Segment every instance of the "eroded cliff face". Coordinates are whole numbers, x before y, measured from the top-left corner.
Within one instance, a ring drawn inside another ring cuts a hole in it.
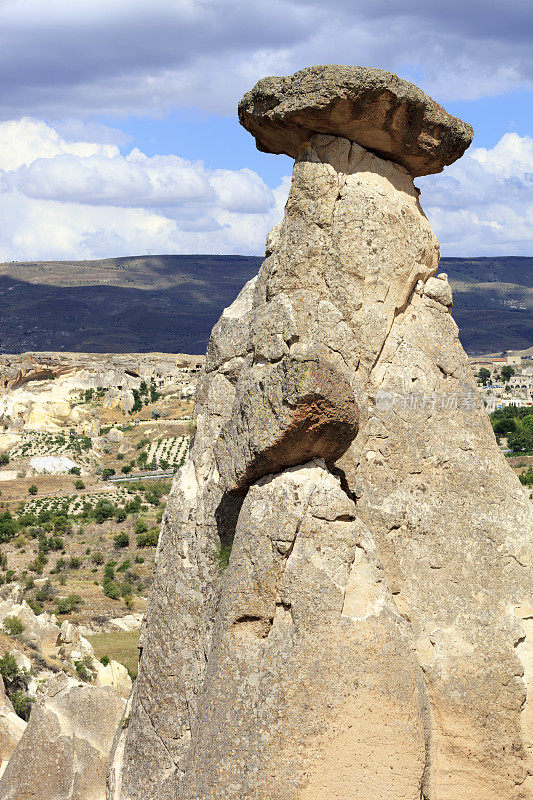
[[[109,782],[109,800],[230,800],[320,800],[328,798],[427,800],[515,800],[532,796],[531,703],[526,690],[531,674],[531,520],[527,496],[499,453],[450,314],[452,296],[445,276],[436,277],[439,250],[408,170],[338,136],[314,135],[297,158],[284,220],[270,235],[262,270],[224,313],[212,334],[196,400],[197,430],[188,461],[177,478],[165,514],[157,559],[157,574],[142,638],[142,654],[127,727],[119,731]],[[234,542],[227,570],[220,570],[220,548]]]

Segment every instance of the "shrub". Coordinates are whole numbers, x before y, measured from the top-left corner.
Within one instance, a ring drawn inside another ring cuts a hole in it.
[[[38,574],[42,575],[44,567],[48,561],[47,557],[45,556],[43,552],[39,552],[38,556],[32,561],[28,565],[28,569]]]
[[[109,578],[105,578],[103,584],[103,591],[106,596],[112,599],[119,600],[121,596],[121,588],[119,584]]]
[[[125,581],[121,584],[120,588],[120,592],[122,597],[125,598],[131,597],[133,593],[133,588],[132,586],[129,582]]]
[[[533,486],[533,468],[530,467],[528,470],[523,472],[518,476],[521,483],[526,486]]]
[[[117,572],[125,572],[129,569],[130,565],[131,564],[130,559],[126,559],[117,569]]]
[[[56,563],[55,567],[51,570],[49,571],[53,574],[56,574],[66,567],[67,565],[67,561],[63,558],[59,558],[56,562]]]
[[[116,562],[114,561],[110,561],[105,565],[104,570],[104,577],[109,579],[113,579],[115,575],[115,570]]]
[[[48,579],[42,587],[37,590],[35,597],[38,602],[42,602],[51,599],[54,595],[54,589],[52,584]]]
[[[95,552],[91,557],[92,561],[97,565],[101,565],[104,561],[104,558],[101,552]]]
[[[135,532],[136,534],[140,534],[144,533],[148,531],[148,527],[145,521],[140,519],[136,522],[135,527]]]
[[[151,491],[146,493],[145,498],[148,502],[154,506],[158,506],[160,503],[160,499],[158,495],[155,491]]]
[[[221,545],[218,550],[216,554],[216,558],[218,566],[220,571],[224,571],[228,566],[232,548],[231,543],[226,545]]]
[[[129,544],[129,536],[126,532],[121,532],[114,537],[114,543],[116,548],[126,548]]]
[[[10,693],[10,697],[15,713],[21,718],[27,722],[29,721],[33,699],[24,692],[20,690],[16,690]]]
[[[110,659],[108,655],[106,654],[107,655],[103,655],[100,659],[100,663],[105,667],[109,665],[110,661]]]
[[[13,539],[18,531],[18,524],[13,518],[10,512],[7,510],[0,513],[0,542],[8,542]]]
[[[137,496],[134,500],[130,501],[125,505],[124,510],[127,514],[134,514],[139,512],[141,508],[141,499]]]
[[[135,554],[134,562],[138,564],[144,563],[144,559],[142,556],[136,555]]]
[[[95,507],[93,514],[95,520],[98,524],[102,524],[106,520],[111,518],[115,516],[117,510],[115,506],[110,500],[106,499],[100,499]]]
[[[72,531],[72,526],[66,514],[62,513],[55,516],[53,523],[54,530],[58,533],[65,533],[70,534]]]
[[[6,616],[3,621],[3,628],[9,635],[14,636],[18,636],[22,634],[25,629],[24,625],[18,617],[14,616]]]
[[[78,479],[80,480],[76,480],[74,484],[75,489],[80,490],[84,489],[85,487],[85,483],[82,481],[84,480]]]
[[[0,456],[0,466],[4,466],[8,464],[9,462],[9,457],[8,453],[1,453]]]
[[[38,492],[38,488],[35,484],[31,484],[29,488],[28,489],[28,493],[33,496],[35,496]]]
[[[75,570],[79,569],[82,563],[82,561],[80,557],[72,556],[69,560],[68,564],[69,568]]]
[[[20,671],[14,656],[10,653],[6,653],[0,660],[0,674],[6,685],[6,687],[10,684],[12,680],[20,675]]]
[[[83,657],[82,661],[75,661],[74,663],[78,676],[84,681],[90,683],[93,678],[92,657],[88,655]]]
[[[137,537],[137,547],[146,547],[157,546],[158,541],[159,537],[159,531],[157,528],[153,528]]]
[[[81,469],[78,467],[73,467],[69,470],[69,474],[80,476],[81,472]]]
[[[102,478],[103,480],[107,480],[112,476],[116,474],[114,469],[110,468],[104,468],[102,472]]]
[[[54,551],[64,550],[64,542],[62,538],[58,536],[51,536],[48,541],[48,549]]]
[[[34,614],[37,615],[41,614],[43,610],[43,605],[39,602],[38,602],[36,598],[31,598],[31,597],[27,599],[27,602]]]
[[[56,600],[57,608],[57,613],[61,615],[68,614],[77,609],[84,601],[79,595],[75,594],[71,594],[64,598],[60,598]]]
[[[125,521],[127,517],[127,513],[125,509],[118,509],[115,515],[115,518],[118,523]]]

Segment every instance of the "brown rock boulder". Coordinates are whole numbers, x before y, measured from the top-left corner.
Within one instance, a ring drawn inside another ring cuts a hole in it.
[[[245,374],[238,384],[232,417],[223,429],[215,448],[215,457],[225,491],[244,491],[254,482],[265,475],[319,457],[332,464],[346,451],[357,434],[358,424],[358,410],[353,391],[345,377],[326,361],[285,359],[280,363]]]
[[[239,105],[239,121],[255,137],[258,149],[278,154],[282,152],[296,159],[313,134],[320,133],[346,138],[385,158],[401,164],[414,176],[441,172],[445,166],[460,158],[472,141],[473,131],[470,125],[451,115],[416,86],[385,70],[356,66],[326,65],[310,67],[286,77],[266,77],[244,96]]]

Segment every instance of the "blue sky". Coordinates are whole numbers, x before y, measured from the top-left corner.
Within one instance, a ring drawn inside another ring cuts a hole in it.
[[[237,124],[236,105],[243,93],[265,74],[286,74],[315,63],[350,63],[386,68],[418,84],[452,113],[472,123],[477,134],[466,156],[439,175],[418,178],[423,206],[438,235],[444,255],[533,255],[533,4],[528,0],[450,0],[444,5],[415,0],[297,0],[247,0],[115,0],[5,0],[0,6],[0,68],[4,77],[0,125],[0,260],[104,257],[151,252],[262,253],[266,232],[282,215],[292,168],[291,159],[257,152],[252,137]]]

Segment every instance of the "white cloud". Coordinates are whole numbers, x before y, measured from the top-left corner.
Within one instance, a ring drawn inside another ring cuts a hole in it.
[[[27,165],[39,158],[47,159],[67,154],[71,154],[78,157],[85,157],[93,155],[108,157],[119,154],[118,146],[85,141],[69,142],[62,138],[57,131],[40,120],[29,118],[23,118],[19,120],[12,120],[0,124],[0,170],[12,170],[23,165]]]
[[[480,148],[469,150],[462,159],[446,169],[444,173],[416,179],[422,190],[421,201],[441,243],[442,252],[446,255],[533,255],[533,138],[507,132],[492,149]]]
[[[163,253],[228,253],[257,254],[263,252],[266,233],[282,216],[289,185],[287,176],[275,190],[269,188],[258,174],[251,170],[208,169],[202,162],[190,162],[176,155],[148,156],[136,149],[123,156],[115,145],[86,141],[66,141],[58,132],[41,121],[24,119],[0,124],[0,142],[4,142],[4,170],[0,172],[0,213],[4,222],[0,233],[0,260],[16,260],[108,257],[153,251]],[[442,174],[416,179],[422,190],[421,201],[441,243],[444,255],[533,255],[533,138],[508,132],[492,149],[474,148]]]
[[[258,253],[263,251],[266,233],[281,216],[288,189],[286,181],[272,191],[253,170],[210,170],[201,162],[190,162],[175,155],[148,157],[136,148],[123,157],[116,146],[87,142],[68,142],[42,121],[23,119],[0,124],[0,139],[6,146],[0,179],[0,212],[3,222],[0,238],[0,260],[90,258],[143,253],[148,249],[158,252],[179,252]]]

